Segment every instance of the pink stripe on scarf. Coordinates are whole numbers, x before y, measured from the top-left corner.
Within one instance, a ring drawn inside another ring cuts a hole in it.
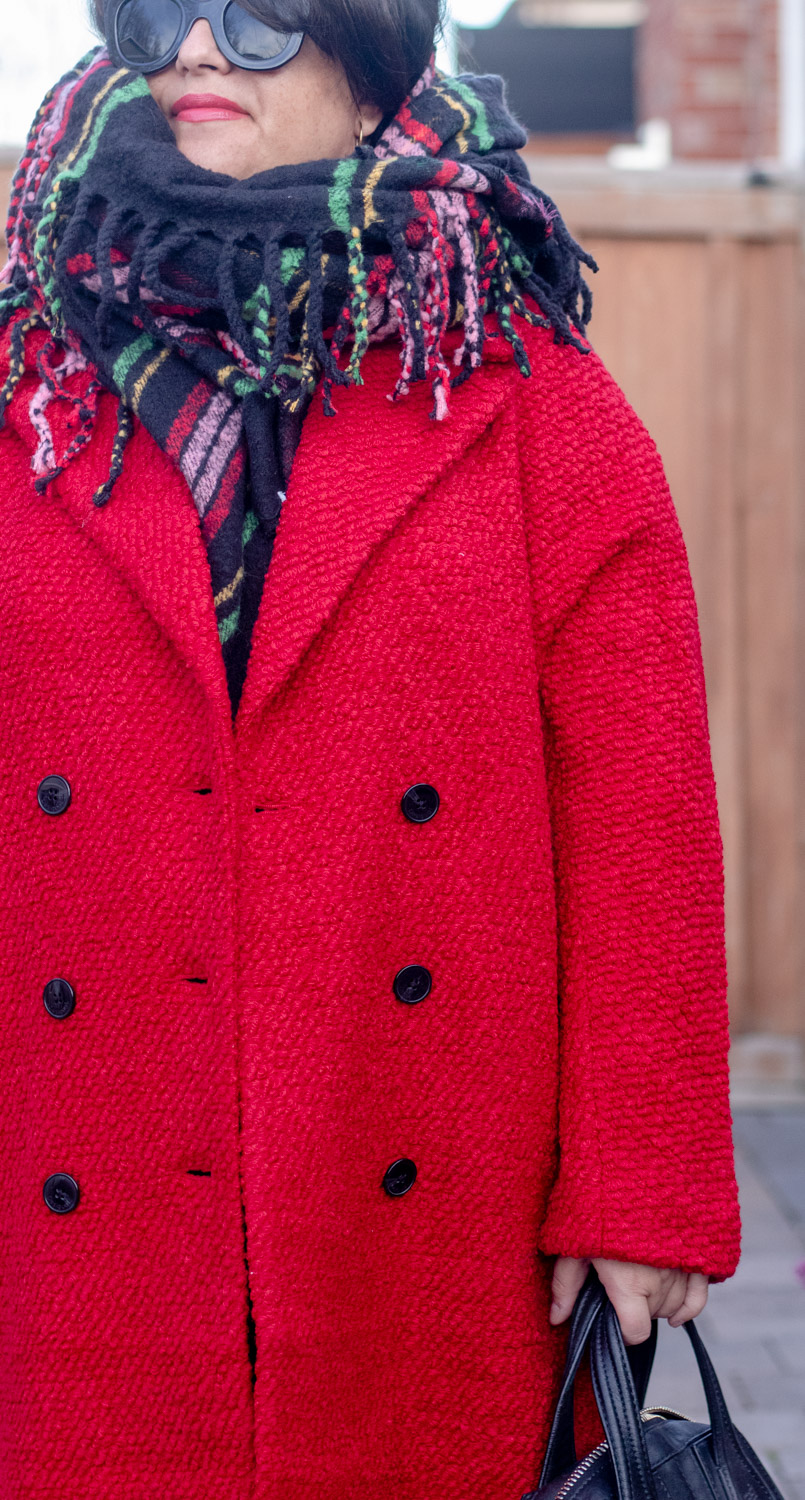
[[[375,153],[378,157],[385,158],[391,155],[397,155],[411,157],[426,157],[429,153],[421,144],[412,140],[394,125],[390,125],[384,133],[382,140],[375,147]]]
[[[217,392],[204,408],[202,414],[195,424],[193,432],[182,458],[181,467],[190,488],[194,490],[197,478],[218,430],[232,406],[232,397],[223,392]]]
[[[235,406],[210,451],[206,467],[193,487],[193,494],[199,516],[203,519],[213,500],[221,478],[240,440],[242,432],[242,413],[239,406]]]

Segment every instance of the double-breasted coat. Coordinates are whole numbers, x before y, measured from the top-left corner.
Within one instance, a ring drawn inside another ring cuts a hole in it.
[[[335,419],[314,402],[295,458],[234,731],[204,546],[187,484],[137,420],[118,486],[103,510],[90,503],[108,468],[117,406],[106,394],[92,443],[41,496],[31,471],[37,333],[0,437],[0,547],[4,1017],[1,1074],[0,1494],[22,1500],[515,1500],[536,1484],[567,1334],[547,1323],[552,1255],[601,1255],[728,1276],[737,1265],[738,1225],[729,1122],[721,857],[696,612],[683,541],[655,447],[599,361],[518,322],[534,367],[524,380],[503,337],[488,341],[483,366],[454,394],[450,419],[433,423],[424,386],[390,404],[399,355],[393,343],[369,349],[362,386],[339,391]]]

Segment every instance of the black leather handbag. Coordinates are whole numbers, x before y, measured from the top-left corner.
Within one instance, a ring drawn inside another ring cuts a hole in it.
[[[573,1313],[565,1371],[538,1489],[522,1496],[520,1500],[783,1500],[780,1492],[745,1438],[733,1425],[715,1371],[693,1321],[684,1325],[693,1347],[706,1396],[711,1426],[696,1423],[667,1408],[643,1409],[656,1346],[657,1326],[655,1319],[649,1341],[626,1349],[616,1313],[593,1269]],[[593,1387],[607,1441],[578,1462],[574,1439],[573,1390],[581,1359],[589,1342]]]

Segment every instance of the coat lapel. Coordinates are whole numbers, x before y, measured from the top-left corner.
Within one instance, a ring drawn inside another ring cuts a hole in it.
[[[209,566],[195,506],[187,482],[138,421],[127,448],[122,473],[106,506],[94,507],[91,497],[107,477],[115,428],[117,403],[111,396],[102,400],[98,424],[90,444],[48,488],[46,499],[58,501],[116,571],[123,575],[147,611],[199,680],[216,713],[231,718],[225,668],[219,642]],[[57,429],[65,416],[51,408],[52,424],[58,440],[57,452],[69,434]]]
[[[336,417],[326,417],[317,393],[306,417],[285,500],[253,638],[245,686],[237,718],[237,737],[246,736],[270,699],[279,691],[337,608],[363,566],[411,508],[486,427],[504,403],[511,386],[503,370],[476,375],[452,393],[450,416],[439,423],[429,418],[432,397],[425,383],[414,384],[407,396],[393,404],[387,399],[399,372],[399,349],[393,343],[376,348],[363,362],[364,385],[335,389]],[[488,365],[511,364],[511,346],[500,338],[486,345]]]
[[[65,499],[75,517],[128,582],[204,688],[216,715],[231,724],[231,707],[217,628],[210,569],[193,498],[184,478],[139,424],[111,498],[99,511],[90,501],[95,489],[106,478],[112,431],[106,443],[92,444],[94,471],[87,475],[88,483],[71,483]]]
[[[511,346],[501,336],[485,344],[485,370],[452,392],[450,417],[439,423],[430,419],[430,388],[419,382],[396,404],[387,399],[399,371],[399,349],[392,343],[371,349],[363,364],[364,385],[335,389],[336,417],[325,417],[318,392],[305,419],[262,596],[236,728],[239,741],[253,728],[269,700],[279,691],[336,609],[364,564],[410,509],[492,420],[507,398]],[[94,508],[91,497],[107,476],[114,433],[116,401],[104,396],[94,439],[48,490],[124,578],[199,680],[216,713],[231,721],[225,670],[217,630],[208,562],[193,500],[184,479],[138,421],[127,449],[122,474],[106,507]],[[35,384],[26,380],[9,407],[9,418],[31,450],[37,442],[27,409]],[[66,402],[50,409],[59,452],[68,439]]]

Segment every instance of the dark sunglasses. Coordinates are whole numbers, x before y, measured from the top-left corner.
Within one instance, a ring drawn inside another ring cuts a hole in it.
[[[240,68],[260,70],[276,68],[291,60],[298,52],[304,36],[303,32],[280,31],[247,12],[236,0],[105,0],[104,17],[106,41],[111,58],[119,66],[145,74],[160,70],[174,61],[185,38],[196,19],[206,19],[209,23],[218,49],[227,60]]]

